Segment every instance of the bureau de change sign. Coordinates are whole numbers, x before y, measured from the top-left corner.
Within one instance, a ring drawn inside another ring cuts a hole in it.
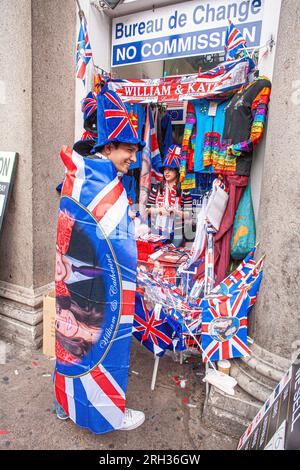
[[[3,222],[11,191],[15,174],[17,158],[17,154],[13,152],[8,152],[0,151],[0,234],[2,230],[2,226]]]
[[[239,28],[247,42],[247,47],[256,47],[260,45],[264,7],[267,0],[198,0],[186,2],[114,19],[112,29],[112,66],[119,66],[147,62],[223,52],[226,39],[226,33],[229,18]]]

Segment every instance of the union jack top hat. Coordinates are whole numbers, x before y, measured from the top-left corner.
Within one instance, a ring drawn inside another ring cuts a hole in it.
[[[139,145],[139,150],[145,146],[144,142],[140,140],[122,101],[114,91],[109,89],[107,83],[102,89],[100,94],[98,94],[98,110],[97,117],[98,139],[94,149],[95,153],[103,146],[111,142],[117,142],[135,144]]]
[[[90,91],[84,100],[83,99],[82,106],[81,110],[82,109],[84,121],[84,126],[85,130],[91,132],[95,134],[97,133],[97,97],[96,93]]]
[[[177,145],[174,144],[169,147],[168,152],[163,163],[163,168],[171,168],[179,170],[180,169],[181,151],[181,147]]]

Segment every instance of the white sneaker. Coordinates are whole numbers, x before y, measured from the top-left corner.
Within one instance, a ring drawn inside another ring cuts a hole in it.
[[[119,430],[124,430],[126,431],[135,429],[144,423],[145,419],[145,415],[143,412],[134,410],[127,408],[126,407],[124,416],[123,427]]]

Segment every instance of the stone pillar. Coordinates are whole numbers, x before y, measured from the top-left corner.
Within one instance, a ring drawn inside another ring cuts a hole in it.
[[[58,0],[0,0],[1,17],[0,40],[0,84],[3,91],[0,103],[0,150],[18,152],[19,156],[16,176],[8,211],[4,223],[0,247],[0,336],[31,346],[40,346],[42,337],[42,297],[53,281],[55,249],[56,223],[59,198],[54,188],[63,180],[64,172],[59,156],[61,144],[73,145],[74,137],[75,56],[76,32],[76,3],[72,0],[64,0],[63,4]]]
[[[300,338],[299,282],[300,272],[299,268],[300,262],[300,158],[299,149],[300,117],[300,52],[299,48],[300,34],[300,2],[296,0],[283,0],[281,12],[270,110],[264,167],[263,185],[260,203],[257,238],[261,243],[259,252],[267,254],[265,265],[264,277],[257,304],[251,319],[251,334],[257,344],[270,352],[290,360],[294,342]]]
[[[253,354],[250,359],[233,361],[231,374],[239,381],[235,398],[224,397],[216,389],[211,393],[206,412],[210,411],[224,422],[228,419],[233,419],[243,427],[236,427],[240,435],[244,427],[255,415],[262,403],[266,400],[289,366],[296,348],[300,347],[299,272],[300,246],[300,156],[299,152],[300,114],[300,53],[299,49],[300,33],[300,2],[296,0],[283,0],[282,4],[277,45],[274,75],[269,113],[262,188],[257,229],[257,238],[260,242],[258,254],[266,253],[264,276],[257,303],[250,315],[250,325],[249,334],[254,340],[252,347]]]

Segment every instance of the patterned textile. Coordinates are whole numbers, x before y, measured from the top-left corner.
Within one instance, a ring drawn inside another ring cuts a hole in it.
[[[97,144],[94,148],[95,152],[108,143],[113,142],[119,142],[133,144],[137,144],[141,149],[145,144],[138,137],[136,130],[124,105],[118,95],[113,91],[109,89],[107,83],[97,96],[98,104],[97,122],[98,136]]]
[[[192,153],[194,157],[194,166],[188,170],[210,173],[214,172],[230,176],[232,175],[249,176],[251,168],[253,150],[259,143],[262,138],[265,127],[271,91],[271,83],[266,77],[259,77],[252,82],[235,93],[232,98],[225,100],[212,101],[207,99],[193,101],[193,106],[189,106],[183,140],[182,151],[181,173],[180,180],[183,181],[186,172],[187,162],[192,161],[192,157],[188,157],[189,149],[193,146],[191,139],[197,126],[195,149]],[[216,108],[215,113],[210,114],[210,108],[215,103]]]
[[[161,310],[157,313],[155,309],[148,311],[144,299],[141,294],[137,293],[136,296],[136,302],[134,318],[133,333],[134,337],[145,347],[159,357],[163,356],[170,345],[174,336],[174,331],[167,321]]]
[[[55,393],[57,401],[75,423],[97,434],[105,433],[122,427],[125,408],[125,399],[128,377],[129,353],[132,331],[135,298],[137,257],[133,223],[128,214],[128,202],[126,193],[110,160],[85,158],[65,146],[60,153],[66,168],[66,175],[62,190],[57,237],[56,284],[56,350]]]
[[[202,346],[204,351],[203,356],[203,361],[208,362],[207,356],[212,361],[217,361],[223,359],[229,359],[237,357],[246,357],[250,356],[250,352],[247,342],[247,318],[249,302],[246,289],[242,289],[234,295],[228,298],[202,300],[201,304],[202,310]]]
[[[238,52],[245,47],[246,43],[246,41],[242,35],[239,29],[229,20],[229,25],[227,29],[226,38],[226,43],[225,47],[226,55],[226,60],[234,60],[235,57]]]
[[[180,169],[181,153],[181,147],[177,145],[172,144],[169,148],[164,161],[163,163],[163,167],[166,168]]]
[[[180,180],[181,184],[184,181],[187,169],[188,168],[194,170],[194,150],[195,146],[196,124],[196,117],[195,110],[193,104],[189,101],[187,108],[186,122],[184,130],[183,138],[182,143],[181,164],[180,171]],[[192,138],[194,133],[194,139]]]
[[[92,57],[92,52],[86,25],[84,18],[82,18],[80,26],[78,38],[77,43],[76,60],[77,78],[80,78],[83,82],[85,87],[87,65],[88,65]]]
[[[84,126],[85,130],[93,134],[95,139],[97,138],[97,97],[96,93],[92,92],[89,92],[85,99],[83,100],[81,109],[83,113],[84,122]]]

